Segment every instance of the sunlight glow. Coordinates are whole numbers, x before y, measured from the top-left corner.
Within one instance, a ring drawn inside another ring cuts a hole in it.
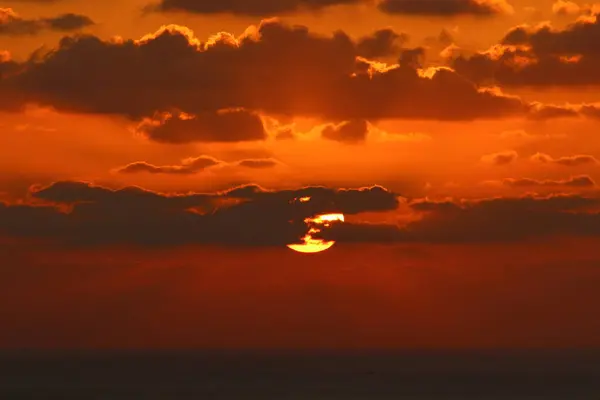
[[[325,241],[321,239],[315,239],[312,235],[320,232],[322,230],[317,226],[329,227],[332,222],[344,222],[344,215],[340,213],[333,213],[331,214],[325,214],[316,216],[313,218],[307,218],[303,221],[310,227],[306,234],[302,239],[302,243],[296,244],[288,244],[287,247],[295,251],[303,253],[317,253],[330,249],[335,243],[335,241]]]

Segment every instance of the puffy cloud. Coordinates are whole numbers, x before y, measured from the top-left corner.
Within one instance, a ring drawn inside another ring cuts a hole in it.
[[[208,132],[205,128],[224,123],[213,115],[221,110],[242,108],[273,115],[295,115],[338,121],[358,119],[373,120],[389,118],[464,120],[522,115],[529,110],[520,99],[496,91],[482,90],[447,67],[423,70],[414,67],[420,50],[402,50],[400,66],[373,62],[359,56],[366,51],[365,40],[357,42],[341,31],[329,36],[319,35],[302,26],[290,26],[274,20],[268,20],[237,38],[223,32],[202,43],[186,28],[175,26],[166,27],[140,40],[105,40],[89,35],[63,38],[57,48],[40,58],[38,62],[19,65],[20,71],[0,81],[0,93],[12,103],[3,106],[12,109],[27,102],[35,102],[53,106],[59,110],[124,115],[136,120],[160,113],[194,115],[195,119],[171,118],[163,124],[144,126],[153,139],[168,141],[197,140],[195,124],[200,124],[200,137],[225,138],[221,134]],[[371,49],[375,53],[384,54],[386,49],[378,44]],[[239,132],[228,132],[235,137]]]
[[[543,153],[535,153],[531,158],[532,161],[540,163],[549,164],[554,164],[563,166],[574,167],[593,164],[598,164],[598,160],[594,156],[588,155],[578,155],[555,158]]]
[[[469,57],[461,56],[452,61],[452,65],[460,73],[479,83],[485,84],[493,82],[505,85],[521,86],[536,85],[552,86],[565,85],[600,84],[600,76],[597,72],[600,68],[600,47],[596,45],[600,39],[600,21],[595,14],[586,18],[582,18],[562,29],[556,29],[546,23],[535,27],[519,26],[512,29],[505,35],[500,44],[488,50]]]
[[[362,3],[365,0],[279,0],[275,1],[271,0],[221,0],[217,1],[209,0],[161,0],[157,3],[146,7],[146,11],[154,11],[167,12],[174,11],[204,14],[229,13],[230,14],[252,16],[270,16],[278,14],[289,13],[303,11],[317,11],[329,7],[339,5],[350,5]]]
[[[553,13],[560,15],[576,15],[581,12],[581,8],[578,4],[571,1],[565,0],[558,0],[552,4],[552,9]]]
[[[321,132],[322,137],[331,140],[352,143],[357,143],[365,141],[369,131],[369,126],[366,120],[351,120],[353,121],[348,121],[335,125],[326,125]]]
[[[95,24],[89,17],[82,15],[70,13],[60,15],[55,17],[32,19],[26,19],[21,17],[10,8],[0,8],[0,35],[18,36],[23,35],[34,35],[46,30],[65,32],[78,30]]]
[[[408,35],[402,33],[398,33],[389,28],[386,28],[375,31],[372,35],[363,37],[358,40],[356,44],[357,50],[357,54],[368,59],[373,59],[392,56],[400,54],[402,50],[402,47],[409,39]]]
[[[403,14],[427,16],[451,16],[464,15],[487,16],[502,14],[509,14],[514,12],[513,8],[509,3],[504,0],[406,0],[381,0],[378,4],[378,8],[385,13],[394,14]]]
[[[518,152],[510,150],[512,151],[505,151],[501,152],[483,156],[481,160],[486,163],[489,163],[495,165],[506,165],[510,164],[515,161],[518,157]]]
[[[600,4],[582,4],[580,5],[574,2],[567,0],[557,0],[552,6],[552,11],[556,14],[562,16],[585,15],[592,15],[600,13]]]

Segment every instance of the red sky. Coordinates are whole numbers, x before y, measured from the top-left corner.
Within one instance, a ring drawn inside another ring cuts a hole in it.
[[[116,347],[343,347],[360,348],[599,347],[600,326],[594,317],[600,298],[594,289],[600,282],[600,167],[600,103],[597,95],[600,84],[600,5],[559,0],[301,0],[261,1],[125,0],[118,2],[12,0],[0,8],[0,226],[0,327],[0,347]],[[312,256],[295,253],[284,247],[307,233],[302,219],[331,211],[344,213],[347,221],[323,233],[323,239],[338,241],[332,249]],[[293,200],[310,196],[306,204]]]

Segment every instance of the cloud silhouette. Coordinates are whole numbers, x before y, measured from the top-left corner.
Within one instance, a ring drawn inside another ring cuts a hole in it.
[[[586,197],[579,195],[556,195],[547,197],[499,198],[475,201],[471,200],[438,202],[430,201],[415,201],[410,204],[411,208],[422,215],[419,219],[404,226],[373,224],[342,224],[320,234],[322,238],[344,242],[397,243],[402,242],[449,243],[513,242],[534,239],[570,236],[600,236],[600,215],[597,211],[600,204],[600,199],[596,197]]]
[[[508,32],[497,46],[471,56],[458,56],[451,65],[461,74],[476,82],[483,84],[494,83],[509,86],[560,86],[594,84],[600,83],[600,76],[597,72],[600,68],[600,48],[596,45],[600,34],[600,20],[596,14],[587,18],[580,19],[562,29],[556,29],[546,23],[537,27],[521,26],[515,27]]]
[[[337,212],[352,215],[368,212],[388,212],[396,210],[400,204],[400,196],[378,186],[355,189],[336,189],[324,187],[312,187],[274,191],[254,185],[247,185],[216,193],[162,194],[133,187],[111,189],[82,182],[64,181],[44,187],[32,188],[30,195],[37,202],[42,201],[46,204],[0,204],[0,235],[17,238],[41,238],[73,245],[98,245],[114,243],[150,245],[213,244],[248,246],[280,246],[297,241],[306,233],[305,218],[323,213]],[[404,225],[348,222],[323,231],[316,237],[343,242],[361,242],[368,243],[513,241],[558,236],[600,236],[600,198],[591,193],[587,195],[580,194],[448,201],[402,200],[416,216]],[[559,184],[585,188],[590,185],[586,178],[574,178]],[[298,201],[309,196],[310,201]],[[541,185],[552,184],[541,180]]]
[[[363,3],[364,0],[261,0],[247,1],[249,0],[221,0],[217,1],[207,0],[161,0],[157,3],[148,5],[145,11],[170,12],[176,11],[203,14],[210,14],[225,13],[237,15],[254,16],[270,16],[288,13],[306,11],[317,11],[322,10],[328,7],[339,5],[350,5]]]
[[[70,13],[60,15],[55,17],[32,19],[22,18],[10,8],[0,8],[0,35],[13,36],[18,36],[35,35],[47,30],[61,32],[75,31],[90,26],[95,24],[89,17],[82,15]]]
[[[61,111],[124,115],[134,120],[147,122],[139,128],[151,139],[168,142],[182,142],[209,140],[257,139],[263,135],[257,119],[247,113],[261,112],[269,114],[313,117],[331,121],[372,120],[389,118],[455,120],[466,120],[526,115],[530,108],[518,98],[495,91],[481,89],[448,68],[418,70],[421,49],[402,49],[400,65],[387,65],[360,57],[371,47],[373,52],[383,55],[394,42],[376,38],[388,36],[376,32],[372,44],[351,39],[347,34],[339,31],[330,36],[313,33],[303,26],[290,26],[275,20],[264,20],[258,27],[237,38],[223,32],[202,43],[185,27],[169,26],[139,40],[105,40],[89,35],[63,38],[57,48],[45,55],[36,63],[19,64],[15,72],[0,81],[0,92],[6,100],[5,108],[16,109],[29,102],[50,105]],[[235,129],[242,121],[254,127]],[[157,122],[155,115],[172,117]]]
[[[378,8],[383,12],[390,14],[402,14],[422,16],[455,16],[462,15],[489,16],[512,13],[514,10],[512,6],[504,0],[381,0],[378,4]]]
[[[266,139],[267,134],[260,116],[256,113],[242,109],[225,109],[214,112],[206,112],[196,115],[164,113],[151,118],[146,118],[137,126],[136,131],[154,141],[165,143],[217,142],[257,141]]]
[[[351,120],[335,125],[336,124],[331,124],[324,127],[321,132],[322,137],[327,139],[341,142],[356,143],[364,142],[367,138],[369,127],[367,121],[363,120]]]
[[[223,192],[199,194],[172,195],[162,194],[135,187],[128,187],[116,190],[75,181],[61,181],[46,187],[33,187],[30,193],[31,198],[51,205],[28,204],[18,205],[0,204],[0,233],[11,237],[44,238],[79,245],[95,245],[115,243],[155,245],[205,244],[254,245],[266,246],[281,245],[298,241],[306,232],[305,218],[328,212],[341,212],[348,215],[364,212],[390,211],[396,209],[399,203],[397,195],[379,186],[357,189],[337,189],[322,187],[307,187],[294,190],[270,191],[254,185],[238,187]],[[310,197],[310,201],[301,202],[297,199]]]

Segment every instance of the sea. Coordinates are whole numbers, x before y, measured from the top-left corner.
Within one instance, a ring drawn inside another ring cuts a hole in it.
[[[507,350],[486,351],[230,351],[57,351],[10,350],[0,352],[0,400],[68,400],[72,399],[91,400],[174,400],[185,399],[210,400],[277,399],[296,400],[374,400],[378,399],[417,400],[451,399],[460,400],[600,400],[600,350],[511,351]]]

